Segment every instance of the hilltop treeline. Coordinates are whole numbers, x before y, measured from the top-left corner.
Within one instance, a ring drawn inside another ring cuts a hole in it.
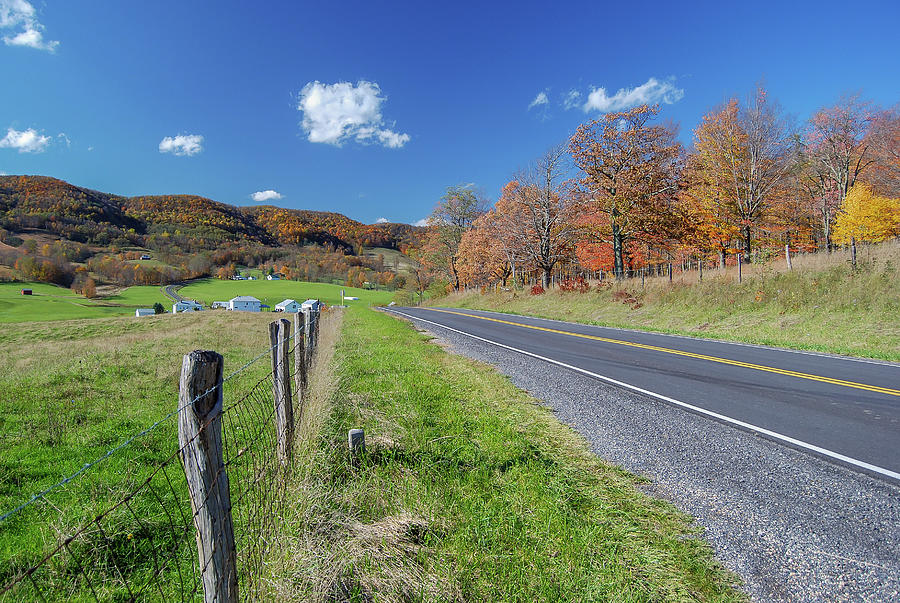
[[[54,178],[41,176],[0,176],[0,227],[12,233],[39,229],[71,241],[96,245],[143,246],[153,249],[174,247],[181,251],[213,250],[226,243],[248,243],[268,246],[326,244],[352,252],[362,246],[391,248],[404,251],[418,240],[419,228],[405,224],[363,224],[334,212],[286,209],[272,206],[237,207],[195,195],[176,195],[123,197],[82,188]]]
[[[285,273],[315,280],[359,279],[359,267],[374,277],[382,267],[359,257],[363,247],[383,247],[404,252],[417,245],[423,229],[405,224],[363,224],[334,212],[286,209],[272,206],[237,207],[195,195],[175,195],[124,197],[78,187],[58,179],[41,176],[0,176],[0,244],[0,263],[16,268],[22,277],[69,286],[85,280],[85,273],[118,285],[161,284],[213,274],[224,278],[243,266],[277,266]],[[135,263],[141,254],[125,250],[136,247],[151,249],[158,264]],[[55,241],[41,245],[35,242],[34,236],[49,235]]]

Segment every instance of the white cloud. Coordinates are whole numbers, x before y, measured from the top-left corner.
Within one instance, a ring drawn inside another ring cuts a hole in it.
[[[566,95],[563,101],[563,107],[567,110],[577,107],[581,105],[581,93],[575,89],[571,89]]]
[[[174,137],[167,137],[163,138],[158,147],[160,153],[172,153],[178,156],[192,156],[202,152],[203,148],[202,144],[204,140],[203,135],[182,135],[180,134]]]
[[[424,227],[429,225],[429,220],[428,218],[424,218],[414,223],[413,222],[413,226]]]
[[[383,217],[381,217],[377,219],[375,223],[378,224],[389,223],[389,220]]]
[[[533,101],[528,105],[528,111],[537,106],[549,104],[549,99],[546,90],[537,94]]]
[[[39,153],[44,151],[51,141],[50,136],[43,136],[33,129],[29,129],[22,131],[18,131],[10,127],[5,137],[0,140],[0,148],[9,148],[18,150],[19,153]]]
[[[377,83],[361,80],[355,86],[347,81],[328,85],[317,81],[306,84],[301,91],[298,107],[303,116],[301,126],[306,133],[310,142],[332,144],[339,147],[347,140],[352,138],[361,143],[369,143],[376,142],[388,148],[400,148],[410,140],[410,136],[384,127],[384,120],[381,113],[381,105],[386,99]]]
[[[44,26],[37,20],[35,8],[27,0],[0,0],[0,29],[15,30],[21,28],[21,30],[12,32],[12,35],[4,35],[3,39],[5,44],[11,46],[22,46],[54,52],[59,43],[58,41],[44,40],[43,35]]]
[[[255,192],[250,196],[254,202],[263,202],[271,200],[278,200],[283,198],[283,195],[273,190],[269,189],[270,190],[260,191]]]
[[[671,104],[683,98],[685,90],[675,87],[673,78],[662,82],[652,77],[642,85],[632,88],[621,88],[613,96],[608,96],[605,88],[594,88],[590,93],[587,100],[582,108],[586,112],[593,110],[604,112],[616,111],[629,108],[643,104],[649,104],[660,103]]]
[[[64,140],[67,147],[71,149],[71,141],[67,135],[63,132],[63,133],[58,133],[57,138]]]

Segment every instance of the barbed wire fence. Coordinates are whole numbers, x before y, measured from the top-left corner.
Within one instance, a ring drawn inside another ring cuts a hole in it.
[[[223,356],[213,351],[196,351],[184,355],[176,410],[72,474],[0,516],[0,602],[65,599],[106,601],[171,600],[237,601],[263,598],[266,557],[279,543],[279,522],[285,503],[285,487],[290,474],[295,413],[301,415],[308,371],[317,346],[320,314],[318,309],[303,310],[292,321],[283,318],[269,324],[270,347],[225,377]],[[92,469],[107,459],[126,455],[122,485],[100,488],[88,483],[89,498],[76,510],[57,507],[48,496],[87,479]],[[177,421],[177,439],[167,436],[161,450],[143,436],[174,428]],[[271,370],[263,370],[262,361],[271,357]],[[13,537],[2,537],[7,529]]]

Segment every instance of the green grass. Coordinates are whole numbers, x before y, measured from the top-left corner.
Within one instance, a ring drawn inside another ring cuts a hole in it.
[[[86,298],[66,288],[42,283],[18,283],[0,283],[0,323],[14,323],[34,321],[68,320],[84,318],[100,318],[118,316],[134,316],[135,309],[152,307],[156,302],[161,303],[167,311],[171,311],[172,300],[165,296],[159,286],[134,286],[126,288],[113,295],[91,299]],[[329,305],[341,304],[340,291],[345,290],[346,296],[358,296],[360,301],[351,301],[346,304],[364,306],[389,303],[394,294],[386,291],[373,291],[330,284],[289,281],[236,281],[212,279],[202,279],[181,289],[181,295],[200,301],[208,307],[214,301],[225,301],[239,295],[253,295],[272,307],[288,297],[302,302],[308,298],[317,298]],[[24,288],[32,288],[34,295],[25,297],[19,292]]]
[[[0,515],[94,460],[176,409],[182,355],[193,349],[212,349],[224,354],[226,375],[269,347],[266,325],[272,314],[205,312],[144,318],[110,318],[24,323],[0,330],[0,362],[6,369],[0,375],[0,389],[10,395],[0,396]],[[103,533],[90,520],[134,489],[177,450],[177,423],[171,418],[72,482],[0,525],[0,585],[35,562],[61,538],[86,525],[91,529],[71,544],[72,555],[60,554],[38,574],[38,580],[50,586],[49,599],[84,598],[89,592],[77,566],[84,567],[104,598],[121,599],[126,590],[111,561],[115,559],[132,588],[149,579],[155,566],[152,546],[165,558],[174,557],[187,572],[194,550],[193,535],[178,540],[171,528],[172,516],[178,524],[181,511],[191,518],[178,459],[167,468],[175,489],[158,474],[149,487],[101,522]],[[272,368],[267,356],[225,385],[226,408]],[[252,419],[244,425],[228,427],[229,446],[242,446],[242,434],[253,427]],[[178,598],[175,571],[170,567],[163,577],[167,598]],[[0,594],[0,601],[33,598],[27,589],[6,597]],[[237,516],[236,530],[245,545],[247,533]],[[241,483],[238,468],[230,475],[233,483]],[[176,551],[162,555],[163,548]]]
[[[156,301],[167,307],[170,303],[157,286],[143,286],[129,287],[116,295],[104,298],[88,299],[66,288],[43,283],[0,283],[0,323],[78,319],[83,318],[99,318],[115,316],[133,315],[136,307],[151,307]],[[24,296],[19,292],[25,288],[30,288],[35,293],[31,296]]]
[[[583,294],[552,289],[545,294],[534,296],[525,291],[482,294],[473,292],[452,295],[432,301],[432,305],[489,310],[592,324],[648,330],[898,361],[900,357],[900,282],[897,270],[900,266],[900,245],[886,245],[867,255],[861,254],[859,269],[853,270],[841,256],[812,258],[796,260],[794,271],[777,270],[772,266],[746,266],[743,282],[737,284],[734,269],[723,275],[714,271],[705,272],[703,283],[698,283],[696,271],[670,284],[667,278],[649,279],[643,289],[639,279],[630,279],[600,291],[595,289]]]
[[[294,299],[301,302],[309,298],[319,299],[328,305],[337,305],[341,303],[341,289],[346,295],[360,297],[358,301],[347,302],[348,305],[360,305],[387,304],[393,297],[393,292],[367,290],[323,283],[303,282],[286,280],[272,281],[263,280],[239,281],[212,279],[204,279],[185,286],[178,292],[184,297],[197,300],[207,306],[216,301],[226,301],[236,296],[245,295],[254,296],[273,308],[284,299]]]
[[[296,489],[294,514],[286,517],[294,537],[287,550],[288,567],[280,574],[280,598],[295,600],[326,599],[365,601],[603,601],[743,600],[743,595],[733,588],[734,577],[721,569],[690,519],[666,503],[641,493],[639,479],[594,457],[583,439],[557,421],[551,413],[488,366],[447,353],[405,323],[376,311],[347,313],[335,354],[337,381],[322,429]],[[347,456],[347,428],[364,427],[368,452],[356,463]]]

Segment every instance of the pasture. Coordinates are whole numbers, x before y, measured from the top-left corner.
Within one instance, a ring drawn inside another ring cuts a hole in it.
[[[169,308],[171,303],[157,286],[136,286],[125,289],[112,296],[89,299],[66,288],[44,283],[0,283],[0,323],[66,320],[88,318],[99,318],[133,315],[136,307],[152,307],[156,301]],[[31,289],[34,295],[26,296],[21,294],[21,289]]]
[[[308,298],[318,299],[328,305],[337,305],[341,303],[341,289],[348,296],[360,297],[358,301],[346,302],[350,305],[370,306],[390,303],[393,298],[393,292],[368,290],[352,287],[322,283],[281,280],[277,281],[257,280],[234,281],[230,280],[205,279],[191,283],[180,289],[179,294],[186,298],[195,300],[208,307],[215,301],[227,301],[233,297],[247,295],[256,297],[272,308],[285,299],[294,299],[301,302]]]

